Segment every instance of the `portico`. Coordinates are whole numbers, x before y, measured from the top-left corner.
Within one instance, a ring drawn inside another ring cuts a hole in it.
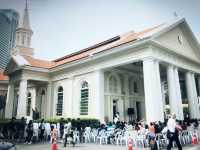
[[[34,73],[29,71],[28,72],[24,71],[23,73],[21,72],[16,72],[14,76],[10,76],[10,81],[8,89],[8,93],[6,109],[5,117],[8,118],[15,117],[20,119],[22,117],[32,118],[35,114],[36,112],[39,118],[44,118],[50,115],[50,113],[47,108],[46,105],[48,105],[47,96],[48,78],[45,77],[45,74],[34,77]]]

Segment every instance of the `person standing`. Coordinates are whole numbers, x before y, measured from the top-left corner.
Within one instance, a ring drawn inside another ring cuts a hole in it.
[[[21,142],[24,138],[24,134],[26,123],[26,121],[24,117],[22,117],[20,122],[19,125],[18,129],[19,131],[19,139]]]
[[[119,120],[119,113],[118,111],[115,115],[114,120],[114,122],[116,125]]]
[[[179,150],[182,150],[182,147],[180,143],[179,139],[178,135],[179,137],[179,131],[180,127],[179,126],[179,130],[177,125],[176,122],[175,118],[176,120],[176,115],[174,114],[172,114],[169,119],[167,123],[167,129],[168,127],[167,136],[168,140],[169,138],[169,143],[167,147],[167,150],[171,150],[173,142],[174,141],[175,141],[177,146]]]
[[[57,145],[57,130],[53,127],[55,126],[51,126],[51,150],[58,150]]]
[[[39,127],[40,131],[40,136],[39,136],[41,143],[43,140],[44,136],[45,126],[44,119],[42,119]]]
[[[32,141],[33,133],[33,124],[32,120],[30,120],[27,126],[26,131],[27,132],[26,143],[31,144],[32,143],[31,139]]]
[[[60,131],[60,139],[64,138],[63,137],[64,131],[64,118],[61,118],[60,121],[60,129],[59,127]]]
[[[9,139],[14,140],[15,138],[17,129],[16,128],[16,118],[14,117],[13,116],[10,123],[9,121],[8,128],[9,133],[8,136],[9,134]]]
[[[67,141],[69,136],[72,140],[72,143],[74,147],[75,145],[75,144],[73,136],[72,126],[71,122],[68,122],[66,126],[65,124],[64,135],[65,138],[64,143],[64,147],[68,146],[67,145]]]

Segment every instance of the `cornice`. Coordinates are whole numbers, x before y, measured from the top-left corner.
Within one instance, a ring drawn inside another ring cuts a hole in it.
[[[162,62],[167,64],[171,64],[178,67],[178,68],[182,68],[186,70],[191,71],[198,73],[200,73],[200,63],[190,59],[182,55],[177,53],[166,47],[154,41],[151,41],[152,48],[154,57],[157,59],[162,63]]]

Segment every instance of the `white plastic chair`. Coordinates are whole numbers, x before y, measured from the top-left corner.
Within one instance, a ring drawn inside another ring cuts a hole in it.
[[[77,131],[74,131],[74,135],[73,136],[74,138],[74,142],[78,144],[80,144],[80,135],[79,131],[75,130]]]
[[[39,124],[37,123],[33,123],[33,137],[35,137],[38,142],[39,130]]]

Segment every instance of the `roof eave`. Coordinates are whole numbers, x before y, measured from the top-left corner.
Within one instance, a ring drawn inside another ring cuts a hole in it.
[[[94,53],[93,55],[86,57],[85,57],[82,59],[77,60],[72,62],[65,63],[61,65],[53,67],[49,69],[50,73],[52,73],[52,72],[61,70],[65,68],[73,67],[74,66],[79,65],[86,62],[103,57],[106,52],[110,51],[109,55],[110,54],[117,53],[118,51],[122,51],[123,49],[123,51],[127,49],[134,48],[140,46],[145,43],[147,43],[150,39],[150,37],[144,37],[146,38],[136,40],[136,41],[129,42],[115,47],[113,48],[108,49],[97,53]]]
[[[0,84],[8,84],[9,82],[9,80],[0,80]]]
[[[47,73],[49,72],[49,69],[40,67],[36,67],[27,65],[22,69],[28,70],[40,72]]]

